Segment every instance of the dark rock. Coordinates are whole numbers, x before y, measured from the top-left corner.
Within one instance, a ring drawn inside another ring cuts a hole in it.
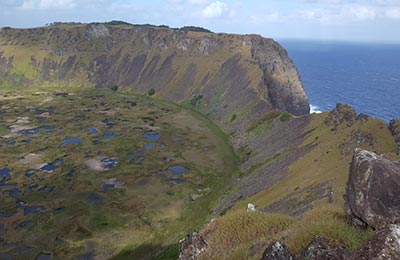
[[[392,133],[394,137],[396,142],[400,142],[400,120],[396,120],[395,119],[391,120],[389,124],[389,128]]]
[[[389,226],[377,232],[374,237],[361,247],[348,259],[350,260],[366,260],[372,259],[377,260],[396,259],[400,259],[400,225],[389,225]]]
[[[398,120],[392,119],[389,124],[389,128],[397,144],[396,154],[400,154],[400,120]]]
[[[285,244],[278,241],[274,241],[269,244],[269,245],[264,252],[262,257],[261,260],[292,260],[296,259],[294,257],[287,248]]]
[[[357,115],[355,111],[350,105],[338,103],[335,108],[329,114],[325,120],[325,124],[333,126],[333,130],[336,130],[337,127],[343,123],[344,123],[349,127],[353,124],[357,117]]]
[[[303,250],[302,255],[305,259],[312,260],[335,260],[348,259],[348,258],[350,254],[344,249],[338,246],[332,247],[331,247],[325,239],[321,237],[317,236],[318,237],[315,237],[313,241]]]
[[[361,220],[370,226],[375,228],[379,228],[391,223],[399,223],[400,219],[400,165],[374,153],[357,148],[354,153],[350,169],[350,174],[346,189],[346,200],[352,216]]]
[[[357,116],[356,120],[363,122],[367,122],[368,121],[370,117],[367,115],[363,113],[361,113]]]
[[[198,255],[202,252],[208,247],[207,243],[202,236],[195,232],[192,233],[192,234],[183,239],[179,242],[179,260],[187,260],[196,259]]]

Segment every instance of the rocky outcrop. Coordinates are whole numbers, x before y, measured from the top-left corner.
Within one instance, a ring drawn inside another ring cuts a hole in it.
[[[272,39],[265,39],[259,36],[255,36],[251,39],[252,47],[252,58],[257,61],[260,68],[263,72],[263,79],[268,92],[268,96],[271,101],[274,108],[283,111],[289,111],[296,115],[309,113],[308,102],[299,77],[299,74],[292,61],[289,57],[285,49],[281,46],[273,43]]]
[[[261,260],[293,260],[295,259],[293,255],[290,252],[284,243],[278,241],[274,241],[269,244],[269,245],[264,252],[262,257]]]
[[[400,225],[390,225],[385,228],[376,232],[372,239],[371,239],[361,247],[348,259],[350,260],[368,260],[372,259],[375,260],[400,259]]]
[[[335,131],[339,125],[344,124],[349,127],[353,124],[357,117],[357,114],[354,109],[350,105],[338,103],[335,108],[329,114],[325,121],[326,124],[332,126],[332,130]]]
[[[301,259],[316,260],[346,260],[351,255],[346,250],[338,246],[332,247],[331,247],[325,239],[317,236],[313,240],[304,250],[303,250]]]
[[[349,208],[348,212],[355,218],[356,222],[362,221],[370,226],[378,229],[392,223],[399,223],[400,219],[400,165],[372,152],[360,149],[355,149],[351,165],[349,178],[346,189],[346,200]]]
[[[398,154],[400,154],[400,120],[398,120],[392,119],[389,124],[389,128],[393,136],[394,137],[397,144],[397,148],[395,152]]]
[[[390,260],[400,259],[400,225],[390,225],[379,231],[367,242],[352,254],[339,246],[331,247],[323,237],[315,237],[311,243],[306,247],[300,255],[295,255],[290,252],[284,243],[276,241],[269,244],[263,255],[261,260],[292,260],[296,259],[319,260],[383,260],[391,259]]]
[[[207,244],[203,237],[198,234],[198,233],[194,232],[183,239],[179,242],[179,260],[189,260],[196,259],[198,255],[206,249],[208,245]]]
[[[300,255],[296,255],[291,253],[288,249],[284,243],[278,241],[274,241],[270,243],[264,252],[261,260],[293,260],[297,259],[320,260],[347,260],[350,255],[346,250],[338,246],[331,247],[325,239],[317,236],[313,239],[303,251]]]

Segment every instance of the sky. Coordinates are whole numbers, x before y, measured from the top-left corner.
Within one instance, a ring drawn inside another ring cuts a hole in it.
[[[112,1],[108,0],[0,0],[0,28],[5,26],[26,28],[41,26],[54,22],[100,22],[114,20],[120,20],[136,24],[142,24],[147,23],[159,25],[168,25],[172,27],[180,27],[188,25],[200,26],[218,32],[249,34],[259,34],[277,39],[301,39],[347,41],[360,42],[371,42],[400,43],[400,0],[234,0],[149,0],[145,1],[123,0]]]

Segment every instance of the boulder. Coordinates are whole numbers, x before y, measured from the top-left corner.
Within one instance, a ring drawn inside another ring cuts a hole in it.
[[[346,201],[349,208],[348,212],[354,217],[377,229],[381,228],[391,223],[399,223],[400,219],[400,165],[372,152],[356,148],[352,159],[349,178],[346,189]]]
[[[400,154],[400,120],[398,120],[392,119],[389,124],[389,128],[397,144],[396,154]]]
[[[317,236],[312,241],[304,250],[303,250],[301,259],[316,260],[337,260],[348,259],[348,258],[350,254],[344,249],[338,246],[332,247],[331,247],[325,239],[321,237]]]
[[[400,143],[400,120],[398,120],[392,119],[389,124],[389,128],[392,133],[392,134],[394,137],[396,142],[399,143]]]
[[[367,260],[371,259],[375,260],[400,259],[400,225],[390,225],[385,228],[381,230],[377,231],[373,238],[371,239],[361,247],[348,259],[351,260]]]
[[[189,260],[196,259],[199,254],[205,250],[208,246],[207,242],[205,241],[203,237],[198,234],[197,232],[193,232],[193,233],[189,235],[185,238],[179,241],[179,260]]]
[[[272,241],[268,246],[264,252],[261,260],[294,260],[295,258],[290,252],[284,243],[282,243],[278,241]]]
[[[255,212],[256,210],[255,205],[251,203],[248,203],[247,208],[247,212]]]

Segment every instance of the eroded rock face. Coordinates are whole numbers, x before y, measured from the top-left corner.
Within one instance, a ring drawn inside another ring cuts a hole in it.
[[[343,123],[344,123],[348,126],[350,126],[353,124],[357,117],[357,115],[355,111],[350,105],[344,104],[340,104],[338,103],[335,108],[330,112],[329,116],[325,119],[325,123],[332,126],[332,130],[336,130],[337,127]]]
[[[399,154],[400,154],[400,120],[398,120],[392,119],[389,124],[389,128],[393,136],[394,137],[397,144],[397,148],[396,153]]]
[[[400,225],[389,225],[389,226],[377,232],[372,239],[368,241],[365,245],[360,248],[348,259],[351,260],[366,260],[373,259],[375,260],[400,259]]]
[[[204,251],[207,247],[207,243],[202,236],[201,236],[196,232],[195,232],[183,239],[179,242],[179,260],[187,260],[196,259],[199,254]]]
[[[392,223],[400,223],[400,165],[372,152],[356,148],[354,154],[350,169],[350,174],[346,189],[346,198],[350,213],[357,219],[361,220],[370,226],[378,229]]]
[[[277,241],[273,241],[275,242],[271,242],[264,252],[261,260],[293,260],[295,259],[293,255],[290,252],[284,243]]]
[[[303,251],[302,253],[302,257],[303,259],[314,260],[341,260],[348,259],[348,258],[350,254],[344,249],[338,246],[334,247],[331,247],[325,239],[317,236]]]
[[[263,79],[267,94],[270,101],[275,109],[283,111],[287,111],[293,114],[298,115],[308,114],[310,110],[308,100],[302,86],[299,74],[292,61],[289,57],[285,49],[271,39],[266,39],[256,35],[252,35],[250,39],[252,47],[251,51],[252,57],[258,64],[263,73]]]
[[[176,102],[189,101],[202,95],[201,104],[198,108],[206,107],[208,111],[202,111],[228,131],[239,129],[243,131],[254,119],[274,110],[286,111],[295,115],[309,114],[309,103],[301,82],[298,72],[285,49],[274,40],[255,35],[218,34],[209,32],[197,32],[147,26],[123,26],[97,23],[83,25],[67,24],[28,29],[0,29],[0,75],[4,81],[23,86],[47,82],[68,84],[78,77],[87,79],[86,85],[102,88],[109,88],[115,85],[132,88],[137,92],[144,93],[153,88],[158,96]],[[29,47],[49,50],[49,55],[38,57],[33,53],[31,57],[16,57],[2,50],[2,46],[17,46],[21,48]],[[27,65],[31,71],[35,71],[33,78],[24,78],[14,66]],[[243,111],[247,112],[234,122],[230,121],[233,114],[240,115]]]

